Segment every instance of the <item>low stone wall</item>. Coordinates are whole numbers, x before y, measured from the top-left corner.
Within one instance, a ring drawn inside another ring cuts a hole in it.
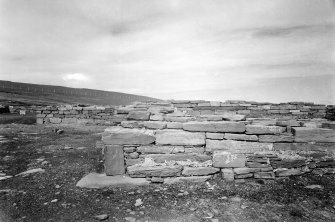
[[[206,109],[195,110],[196,107],[183,107],[175,108],[176,104],[196,104],[191,102],[175,103],[166,103],[138,104],[131,107],[120,107],[115,110],[115,115],[125,115],[125,121],[121,121],[117,126],[106,129],[102,138],[104,144],[105,170],[107,175],[127,174],[131,177],[144,177],[154,182],[170,183],[183,180],[192,181],[204,181],[215,175],[220,175],[226,180],[232,180],[249,178],[268,179],[293,175],[299,175],[309,172],[322,174],[327,173],[335,173],[335,136],[334,123],[322,118],[307,118],[325,114],[325,106],[309,105],[309,111],[301,111],[306,104],[295,104],[277,105],[275,109],[271,109],[273,105],[268,105],[267,111],[276,110],[285,106],[282,110],[298,110],[297,106],[301,106],[299,113],[304,112],[301,119],[298,111],[290,111],[290,115],[276,115],[265,118],[257,118],[249,117],[253,109],[245,108],[246,113],[218,108],[208,109],[208,107],[236,107],[234,106],[221,106],[221,103],[203,106],[196,102],[197,108],[206,107]],[[238,107],[256,107],[260,105],[247,106],[243,104]]]
[[[53,106],[37,107],[33,110],[36,114],[37,120],[37,124],[45,124],[49,123],[54,124],[73,124],[71,123],[80,124],[93,124],[114,125],[120,122],[125,119],[125,115],[122,116],[118,115],[114,115],[115,111],[114,107],[89,106],[87,107],[75,106],[68,105],[59,107]]]

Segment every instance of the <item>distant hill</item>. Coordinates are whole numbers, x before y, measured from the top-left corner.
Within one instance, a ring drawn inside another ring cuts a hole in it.
[[[117,92],[79,88],[73,88],[60,86],[44,85],[13,82],[0,80],[0,104],[16,104],[14,103],[23,104],[46,105],[65,104],[79,104],[102,105],[127,105],[137,101],[141,102],[152,101],[159,101],[159,99],[136,95]]]

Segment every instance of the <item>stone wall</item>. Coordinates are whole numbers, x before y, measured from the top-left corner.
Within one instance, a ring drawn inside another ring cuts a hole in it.
[[[171,183],[177,181],[204,181],[215,175],[220,175],[226,180],[232,180],[249,178],[268,179],[293,175],[299,175],[310,172],[319,174],[330,173],[335,173],[335,136],[334,123],[326,119],[326,106],[308,103],[268,104],[245,103],[233,101],[224,103],[214,102],[209,103],[201,101],[173,101],[147,104],[140,103],[132,106],[116,108],[115,115],[123,115],[124,120],[115,126],[105,130],[102,139],[104,144],[105,164],[106,175],[126,174],[132,177],[144,177],[154,182]]]

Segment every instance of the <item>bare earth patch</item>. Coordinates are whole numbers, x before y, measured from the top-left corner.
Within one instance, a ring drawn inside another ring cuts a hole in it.
[[[98,126],[58,126],[65,131],[59,134],[54,130],[56,126],[40,125],[2,124],[0,130],[0,177],[13,176],[13,177],[0,180],[0,221],[150,221],[322,221],[335,221],[335,175],[319,176],[310,174],[273,181],[257,180],[249,180],[243,183],[227,183],[218,178],[208,182],[199,184],[186,183],[170,185],[152,184],[147,186],[129,187],[113,187],[102,189],[88,189],[76,187],[76,183],[85,175],[92,172],[103,173],[103,166],[101,150],[95,142],[100,140],[104,127]],[[23,172],[39,168],[45,170],[19,175]]]

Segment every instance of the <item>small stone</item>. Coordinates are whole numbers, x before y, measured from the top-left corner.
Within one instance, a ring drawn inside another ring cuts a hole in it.
[[[142,200],[141,199],[137,199],[135,203],[135,206],[139,206],[143,204]]]
[[[323,186],[319,185],[307,185],[309,186],[305,186],[305,188],[310,189],[323,189]]]
[[[51,203],[55,203],[58,202],[58,199],[55,199],[51,200]]]
[[[244,205],[241,205],[241,209],[245,209],[249,206]]]
[[[60,188],[60,185],[56,185],[55,188],[58,189]]]
[[[232,197],[230,200],[234,202],[240,202],[243,200],[239,197]]]
[[[102,215],[98,215],[94,216],[95,219],[100,220],[104,220],[108,219],[109,216],[106,214],[100,214]]]

